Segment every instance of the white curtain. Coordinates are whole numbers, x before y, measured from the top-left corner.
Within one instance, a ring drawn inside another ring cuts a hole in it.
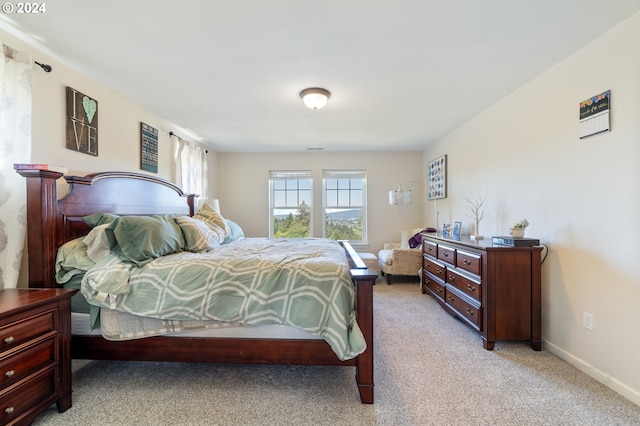
[[[13,170],[13,163],[29,163],[31,156],[31,76],[32,62],[28,54],[18,52],[1,43],[2,47],[0,62],[0,82],[2,86],[0,96],[0,288],[13,288],[17,286],[25,238],[26,220],[26,181]]]
[[[176,184],[181,187],[184,192],[190,194],[197,194],[201,200],[208,198],[208,173],[207,166],[206,149],[199,145],[181,139],[173,135],[177,144],[175,157],[176,167]]]

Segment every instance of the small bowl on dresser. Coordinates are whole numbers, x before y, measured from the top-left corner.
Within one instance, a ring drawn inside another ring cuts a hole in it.
[[[509,229],[509,233],[512,237],[516,238],[520,238],[524,237],[525,232],[525,228],[511,228]]]

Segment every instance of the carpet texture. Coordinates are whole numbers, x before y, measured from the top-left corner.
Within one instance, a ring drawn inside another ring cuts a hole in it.
[[[640,425],[640,408],[547,351],[534,352],[526,342],[497,342],[494,352],[484,350],[479,336],[461,322],[442,310],[430,296],[423,295],[416,284],[399,283],[389,286],[381,278],[374,288],[375,405],[361,405],[354,377],[355,367],[318,367],[91,361],[73,360],[73,407],[60,415],[54,405],[39,416],[34,425],[368,425]]]

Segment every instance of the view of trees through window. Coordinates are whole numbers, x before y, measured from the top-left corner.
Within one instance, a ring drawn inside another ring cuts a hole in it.
[[[324,237],[337,240],[348,240],[352,242],[360,242],[365,240],[366,202],[365,175],[363,171],[323,171],[323,227]],[[271,172],[271,204],[272,236],[278,238],[306,238],[311,236],[312,225],[312,210],[311,199],[312,180],[309,172],[282,172]]]
[[[274,217],[274,237],[279,238],[306,238],[310,236],[310,207],[303,201],[297,210],[291,211],[287,214]]]

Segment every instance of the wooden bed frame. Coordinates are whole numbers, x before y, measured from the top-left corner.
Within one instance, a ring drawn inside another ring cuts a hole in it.
[[[180,214],[194,215],[194,195],[188,195],[171,182],[149,175],[126,172],[110,172],[91,174],[83,177],[63,176],[69,185],[68,193],[58,201],[57,181],[64,174],[52,170],[45,164],[14,164],[17,173],[26,178],[27,192],[27,230],[29,265],[29,288],[50,288],[58,286],[55,280],[55,261],[58,247],[69,240],[87,234],[89,230],[82,217],[93,213],[106,212],[121,215]],[[340,361],[325,340],[271,339],[164,337],[154,337],[120,342],[108,341],[100,336],[72,336],[72,357],[78,359],[237,363],[355,366],[357,383],[362,403],[374,403],[373,362],[373,285],[377,276],[377,272],[368,270],[351,246],[347,243],[343,244],[352,262],[352,276],[357,292],[357,320],[367,344],[365,352],[352,360]]]

